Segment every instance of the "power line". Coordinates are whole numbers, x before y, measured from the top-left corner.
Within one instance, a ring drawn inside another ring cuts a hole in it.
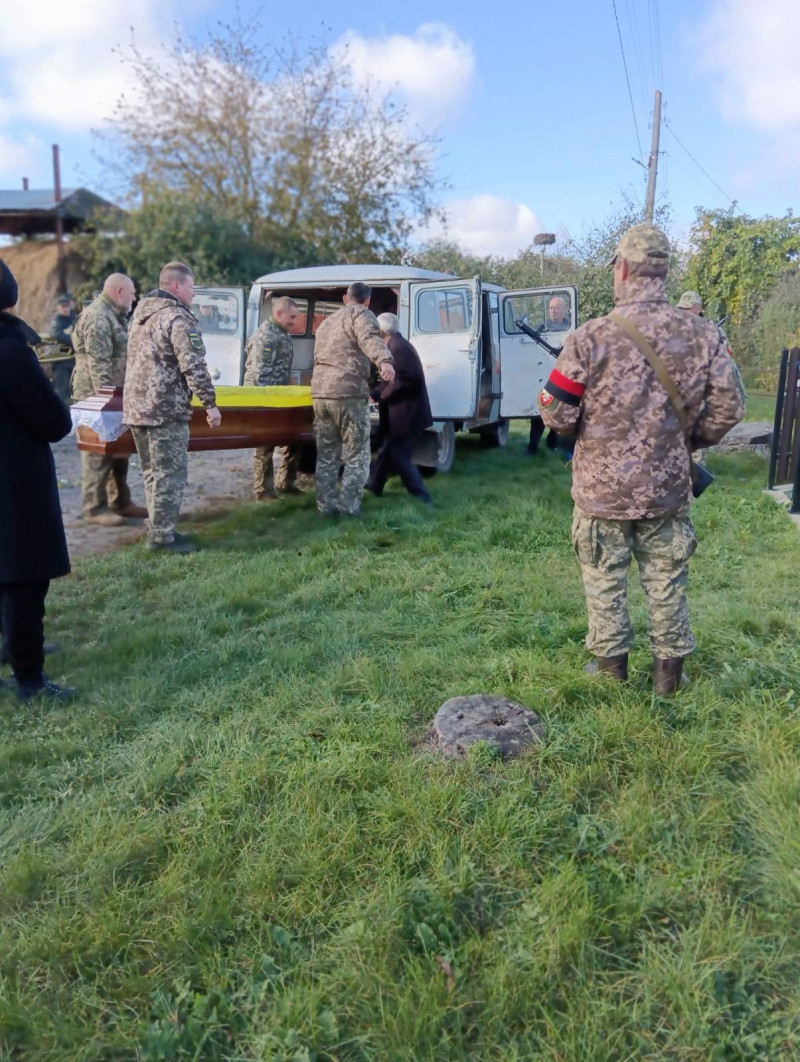
[[[674,132],[669,122],[665,119],[664,124],[672,136],[687,155],[710,182],[731,204],[735,204],[736,201],[728,195],[702,166],[699,162]]]
[[[642,150],[630,81],[618,15],[617,11],[616,0],[612,0],[612,4],[614,12],[616,25],[627,86],[639,152],[640,160],[642,156]]]

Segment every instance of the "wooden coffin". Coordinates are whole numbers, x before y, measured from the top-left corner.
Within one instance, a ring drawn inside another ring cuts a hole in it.
[[[218,387],[217,402],[222,415],[222,425],[215,430],[208,426],[204,409],[194,401],[190,423],[189,451],[217,450],[314,443],[313,414],[309,387],[289,386],[260,388],[242,387]],[[79,450],[113,456],[126,456],[136,452],[130,429],[112,441],[103,441],[95,430],[79,423],[76,431]],[[120,415],[108,419],[121,421],[123,388],[103,388],[96,394],[72,406],[73,420],[79,419],[80,410],[92,414],[107,413]]]

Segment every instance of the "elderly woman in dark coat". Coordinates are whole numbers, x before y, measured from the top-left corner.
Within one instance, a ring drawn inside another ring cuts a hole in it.
[[[381,495],[390,474],[396,472],[410,494],[428,505],[432,505],[432,498],[411,458],[415,438],[433,424],[422,364],[415,348],[400,334],[398,318],[393,313],[383,313],[377,317],[379,327],[394,361],[395,377],[391,383],[381,383],[373,390],[373,397],[379,400],[381,427],[384,436],[382,444],[372,466],[366,488],[377,496]]]
[[[51,445],[71,431],[71,418],[45,375],[30,344],[38,340],[37,334],[18,318],[7,311],[17,303],[17,285],[9,269],[0,260],[0,612],[4,654],[11,663],[18,695],[24,701],[39,693],[60,699],[76,693],[49,682],[43,671],[44,650],[43,633],[44,603],[51,579],[68,574],[70,569]]]

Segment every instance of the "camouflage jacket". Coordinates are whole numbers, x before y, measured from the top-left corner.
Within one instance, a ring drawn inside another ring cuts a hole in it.
[[[371,363],[379,367],[384,362],[392,363],[392,358],[378,328],[376,316],[365,306],[347,304],[323,321],[316,332],[314,352],[314,366],[311,385],[313,398],[369,398]]]
[[[127,360],[123,399],[123,418],[125,423],[136,426],[154,426],[189,420],[191,416],[190,398],[193,391],[207,409],[216,404],[215,392],[205,361],[205,351],[197,321],[191,310],[172,295],[161,290],[150,292],[139,302],[129,326]]]
[[[271,317],[261,324],[247,343],[246,352],[246,365],[243,383],[250,386],[286,385],[289,383],[293,352],[291,335]]]
[[[125,379],[126,356],[128,327],[125,313],[117,309],[105,294],[100,294],[79,316],[73,331],[73,344],[75,355],[75,370],[72,379],[72,395],[76,402],[95,394],[101,387],[122,387]]]
[[[64,346],[73,347],[72,333],[77,318],[72,314],[66,314],[56,313],[52,316],[47,334],[54,340]]]
[[[644,356],[611,317],[589,321],[569,336],[539,400],[544,423],[562,434],[578,433],[573,462],[572,496],[577,506],[589,515],[614,520],[645,519],[675,514],[688,506],[691,496],[689,454],[681,426],[668,396]],[[745,409],[731,359],[715,325],[669,305],[663,281],[656,278],[630,278],[615,293],[616,309],[636,325],[651,343],[675,383],[685,405],[693,449],[717,443],[741,418]]]

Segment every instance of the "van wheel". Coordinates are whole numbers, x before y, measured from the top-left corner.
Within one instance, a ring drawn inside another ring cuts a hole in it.
[[[482,446],[488,448],[502,448],[506,446],[509,438],[510,427],[510,423],[507,419],[503,419],[480,432],[480,441]]]
[[[446,473],[450,471],[455,457],[455,430],[452,422],[446,422],[437,439],[436,461],[435,470],[440,473]]]

